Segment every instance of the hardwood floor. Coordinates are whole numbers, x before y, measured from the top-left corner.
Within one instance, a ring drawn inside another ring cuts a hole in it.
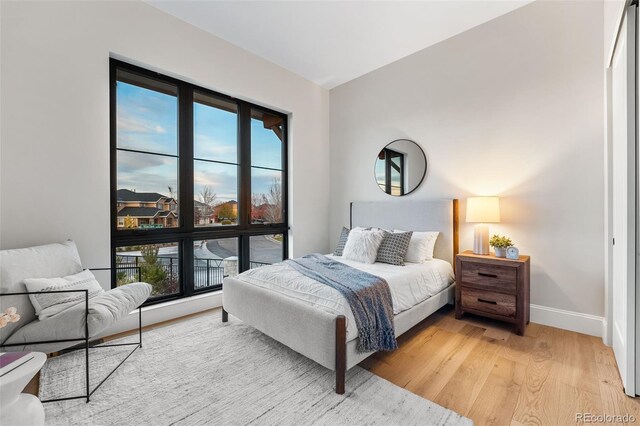
[[[585,423],[576,419],[576,413],[591,413],[595,415],[632,415],[640,423],[640,401],[624,394],[611,348],[606,347],[599,338],[532,323],[527,327],[524,337],[512,334],[510,325],[487,319],[467,315],[461,320],[455,320],[452,306],[443,308],[399,338],[399,349],[390,353],[378,353],[362,362],[361,366],[393,383],[472,419],[476,425],[568,425]]]
[[[453,307],[446,306],[419,324],[399,338],[399,349],[393,352],[375,354],[360,364],[364,368],[393,383],[472,419],[476,425],[536,425],[545,426],[582,424],[587,422],[576,421],[576,413],[591,413],[595,415],[633,415],[640,424],[640,398],[629,398],[624,393],[611,348],[606,347],[599,338],[532,323],[527,328],[524,336],[518,336],[511,332],[511,326],[493,320],[467,315],[461,320],[455,320]],[[220,308],[143,328],[148,330],[169,325],[201,315],[220,315]],[[37,393],[37,377],[25,391]],[[110,340],[132,333],[124,333],[104,340]],[[609,422],[605,424],[622,425],[626,423]]]

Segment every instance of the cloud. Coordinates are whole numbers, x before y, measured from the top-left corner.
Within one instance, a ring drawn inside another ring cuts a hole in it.
[[[219,161],[223,161],[233,163],[237,163],[237,144],[235,139],[227,140],[221,139],[200,133],[194,135],[194,155],[196,158],[200,158]]]
[[[238,170],[237,166],[222,164],[210,163],[194,161],[194,193],[199,194],[204,186],[210,186],[212,190],[216,194],[219,201],[237,200]]]
[[[168,132],[164,127],[159,124],[122,112],[118,114],[117,123],[118,132],[129,133],[147,133],[164,134]]]
[[[163,166],[169,166],[166,168],[173,169],[173,175],[177,174],[177,159],[175,158],[149,154],[135,153],[123,151],[119,151],[117,155],[118,173],[123,172],[142,171],[146,169],[155,168]]]
[[[178,188],[177,167],[177,159],[173,158],[149,154],[133,153],[119,150],[117,160],[117,181],[118,189],[122,188],[135,190],[139,192],[157,192],[168,196],[168,186],[172,186],[174,190]]]

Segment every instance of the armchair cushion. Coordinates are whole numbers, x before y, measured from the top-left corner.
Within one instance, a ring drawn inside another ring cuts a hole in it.
[[[151,293],[152,287],[146,283],[132,283],[110,290],[90,299],[87,321],[90,338],[94,337],[128,314],[144,302]],[[85,334],[84,324],[85,303],[80,303],[44,320],[36,320],[29,323],[20,328],[6,340],[5,344],[14,344],[41,341],[84,338]],[[70,343],[56,343],[52,344],[28,345],[21,347],[15,347],[11,350],[36,350],[44,352],[53,352],[69,347]]]
[[[27,278],[47,278],[62,277],[82,272],[82,264],[75,244],[72,240],[61,243],[50,244],[20,249],[0,250],[0,293],[26,292],[26,288],[23,281]],[[16,330],[36,319],[35,311],[27,295],[23,296],[10,296],[0,297],[0,310],[4,311],[8,307],[16,307],[21,317],[20,321],[8,324],[5,328],[0,328],[0,344]]]

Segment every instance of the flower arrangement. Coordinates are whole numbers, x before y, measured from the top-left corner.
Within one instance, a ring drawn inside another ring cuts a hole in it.
[[[509,238],[505,236],[495,235],[493,235],[489,241],[489,245],[495,248],[507,248],[513,245],[512,240]]]
[[[20,320],[20,316],[17,312],[17,309],[14,307],[9,307],[3,312],[5,313],[0,313],[0,328],[2,328],[6,326],[10,323],[14,323]]]

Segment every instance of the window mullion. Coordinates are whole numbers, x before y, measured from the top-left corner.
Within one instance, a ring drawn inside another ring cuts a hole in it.
[[[180,83],[179,88],[179,124],[178,128],[180,161],[180,168],[178,176],[180,192],[179,197],[181,226],[189,236],[194,230],[194,195],[193,134],[193,89],[188,83]],[[193,244],[192,239],[187,237],[181,240],[180,261],[181,268],[182,288],[186,298],[194,293]]]
[[[117,284],[116,256],[114,239],[118,232],[117,225],[117,157],[116,153],[117,141],[117,95],[116,64],[112,58],[109,63],[110,109],[110,218],[111,240],[111,288],[115,288]]]
[[[188,233],[192,232],[194,227],[194,215],[193,154],[193,89],[186,84],[180,84],[179,109],[179,124],[178,128],[179,140],[180,168],[178,177],[180,190],[179,199],[180,209],[181,227]]]
[[[239,208],[239,228],[244,230],[249,229],[251,218],[251,106],[244,102],[239,102],[238,114],[239,122],[238,132],[240,175],[238,192],[239,196],[238,204]],[[239,258],[240,271],[244,271],[249,269],[249,259],[250,255],[249,240],[249,236],[243,236],[241,240]]]
[[[283,172],[281,186],[282,184],[283,210],[283,222],[284,227],[283,234],[283,259],[288,259],[289,255],[289,187],[288,172],[289,168],[288,151],[288,119],[285,117],[283,124],[282,162]]]
[[[239,127],[238,131],[239,147],[240,180],[238,189],[240,213],[239,224],[241,229],[246,229],[249,227],[251,214],[251,109],[249,105],[243,102],[239,102]]]

